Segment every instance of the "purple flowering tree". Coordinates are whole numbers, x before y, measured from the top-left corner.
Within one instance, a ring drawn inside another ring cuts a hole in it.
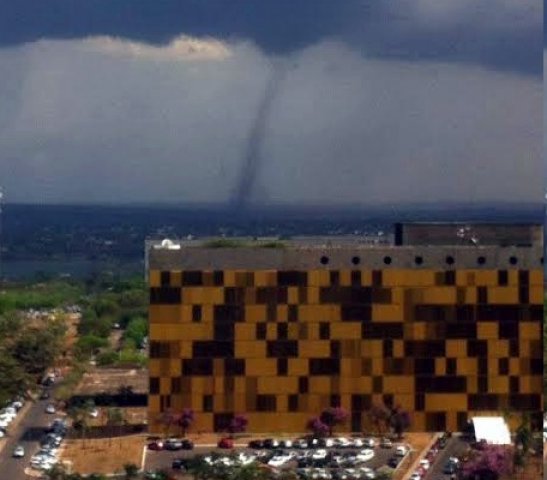
[[[329,435],[329,426],[323,423],[319,417],[314,417],[308,421],[307,428],[312,431],[315,437],[323,437]]]
[[[170,435],[171,427],[177,424],[179,416],[171,409],[167,409],[160,414],[158,418],[159,423],[163,426],[164,430],[164,434],[167,438]]]
[[[332,436],[332,431],[335,426],[345,423],[348,417],[348,412],[344,408],[340,407],[329,407],[322,412],[319,418],[321,422],[327,426],[329,430],[329,435]]]
[[[232,419],[229,424],[228,431],[231,437],[236,433],[242,433],[246,431],[248,424],[248,420],[246,416],[242,414],[236,414]]]
[[[178,417],[177,422],[182,430],[182,434],[184,438],[188,430],[194,422],[195,418],[195,414],[193,410],[188,408],[184,408],[180,415]]]
[[[383,431],[386,427],[388,423],[390,417],[390,413],[384,405],[372,405],[370,409],[367,413],[367,416],[378,434],[382,436]]]
[[[511,473],[512,469],[511,460],[512,458],[511,449],[506,446],[500,445],[485,445],[483,449],[475,452],[474,456],[467,462],[463,466],[463,477],[470,480],[478,479],[483,480],[497,480],[502,476]]]
[[[399,405],[392,410],[390,420],[390,424],[394,431],[397,435],[400,440],[403,437],[403,433],[410,427],[411,423],[411,418],[409,412],[403,409]]]

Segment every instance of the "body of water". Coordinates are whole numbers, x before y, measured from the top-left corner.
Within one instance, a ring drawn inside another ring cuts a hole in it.
[[[121,263],[117,262],[96,261],[84,259],[64,260],[12,260],[2,261],[0,265],[0,278],[8,280],[31,280],[64,277],[79,279],[84,279],[88,278],[109,272],[117,276],[144,275],[144,262],[136,261],[129,261]]]

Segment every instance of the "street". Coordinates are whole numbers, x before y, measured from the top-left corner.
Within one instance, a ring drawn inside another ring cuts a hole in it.
[[[449,458],[453,456],[457,457],[465,452],[468,447],[468,443],[460,439],[459,436],[452,436],[447,443],[446,447],[442,450],[439,453],[427,474],[424,478],[424,480],[450,480],[450,475],[443,474],[443,469]]]
[[[44,428],[58,415],[52,415],[45,413],[45,408],[49,400],[36,401],[31,403],[30,408],[25,412],[21,412],[23,417],[16,419],[17,424],[14,429],[12,424],[8,429],[8,436],[4,439],[6,443],[0,454],[0,480],[24,480],[32,477],[25,474],[25,469],[29,468],[31,456],[39,450],[39,441],[44,433]],[[12,456],[15,446],[21,444],[25,450],[25,456],[22,458],[13,458]]]

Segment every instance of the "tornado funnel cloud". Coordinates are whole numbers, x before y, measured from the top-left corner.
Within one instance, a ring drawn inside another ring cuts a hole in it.
[[[239,179],[231,201],[232,209],[236,212],[243,210],[247,207],[252,196],[258,174],[259,174],[261,163],[261,152],[267,129],[268,122],[272,107],[279,94],[287,69],[285,64],[278,63],[273,66],[273,70],[259,104],[246,147],[244,159],[240,172]]]

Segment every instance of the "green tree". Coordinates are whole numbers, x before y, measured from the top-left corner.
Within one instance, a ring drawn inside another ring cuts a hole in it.
[[[113,323],[112,317],[106,316],[98,317],[93,309],[88,309],[83,312],[78,328],[78,333],[81,335],[93,335],[104,338],[108,337],[111,331]]]
[[[16,337],[16,336],[20,331],[22,327],[22,320],[21,316],[15,313],[11,312],[0,316],[0,337],[4,343]]]
[[[131,319],[127,325],[126,329],[124,333],[124,340],[131,340],[136,347],[140,347],[144,339],[148,334],[148,322],[146,318],[140,317],[136,317]]]
[[[47,329],[29,328],[21,333],[19,337],[15,342],[13,346],[13,357],[19,362],[26,372],[33,374],[38,374],[44,372],[53,362],[60,352],[61,344],[61,338],[58,332],[53,329]]]
[[[31,379],[19,362],[7,351],[4,349],[0,349],[0,404],[3,404],[15,396],[20,394],[25,391],[26,391],[31,382]]]
[[[271,478],[270,472],[257,462],[253,462],[246,465],[234,468],[229,477],[235,480],[267,480]]]
[[[104,338],[91,334],[87,334],[89,335],[80,336],[77,341],[74,347],[74,354],[78,360],[86,360],[100,349],[108,346],[108,340]]]
[[[102,366],[107,366],[115,364],[118,361],[119,357],[119,353],[116,352],[112,350],[108,350],[101,352],[96,356],[97,365]]]
[[[112,298],[101,297],[94,303],[93,307],[98,317],[111,316],[116,314],[119,312],[119,308],[117,302]]]
[[[120,408],[112,407],[107,409],[107,426],[119,435],[119,428],[125,424],[125,417],[123,412]],[[111,440],[112,436],[112,431],[109,439]]]
[[[133,464],[126,464],[124,465],[125,479],[128,480],[136,479],[138,476],[139,469],[137,465]]]
[[[215,478],[215,468],[209,463],[204,460],[203,456],[195,456],[190,459],[188,466],[188,472],[197,480],[207,480]]]

